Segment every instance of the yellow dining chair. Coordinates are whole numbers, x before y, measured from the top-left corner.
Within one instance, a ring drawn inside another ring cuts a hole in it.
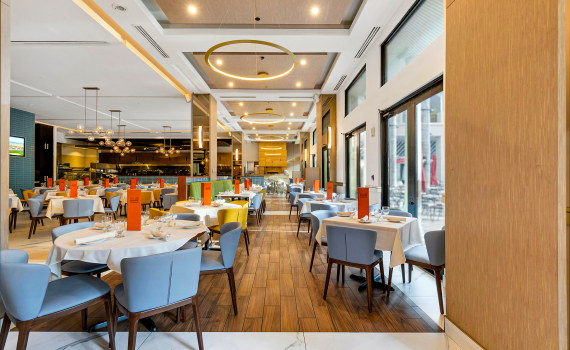
[[[97,195],[97,190],[89,190],[88,193],[88,195]]]
[[[55,194],[57,195],[56,196],[64,197],[68,197],[68,196],[67,192],[59,192]]]
[[[250,241],[249,240],[249,236],[247,228],[248,211],[248,207],[246,206],[244,207],[239,209],[239,213],[238,218],[242,225],[242,232],[244,236],[244,238],[246,249],[247,254],[249,257],[249,251],[248,246]],[[246,204],[247,206],[247,201],[244,201]]]
[[[88,185],[90,186],[85,186],[85,189],[90,190],[98,186],[94,185]]]
[[[258,192],[258,193],[262,194],[262,199],[261,208],[263,213],[265,212],[266,206],[266,200],[265,202],[266,194],[266,190],[262,190]]]
[[[149,218],[152,219],[156,217],[161,217],[167,214],[169,212],[158,210],[160,209],[152,208],[150,209],[149,210]]]
[[[239,219],[239,215],[241,208],[232,208],[228,209],[222,209],[218,211],[217,216],[218,221],[218,225],[208,227],[212,233],[220,233],[221,226],[226,223],[233,222],[240,222]]]
[[[188,203],[190,201],[187,200],[185,201],[178,201],[174,204],[176,205],[184,203]]]
[[[234,201],[230,202],[230,204],[234,204],[239,205],[245,208],[248,208],[249,206],[249,202],[244,200],[237,200],[239,201]]]
[[[153,203],[154,206],[160,208],[161,206],[160,198],[161,196],[161,191],[160,189],[156,189],[152,191],[153,193],[154,200]]]
[[[145,211],[147,206],[150,206],[151,202],[152,192],[150,191],[145,191],[141,192],[141,201],[142,209]]]

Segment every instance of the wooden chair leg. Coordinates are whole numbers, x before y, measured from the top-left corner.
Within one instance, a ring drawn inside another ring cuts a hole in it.
[[[387,297],[389,297],[391,289],[391,280],[392,278],[393,268],[390,268],[389,271],[388,283],[387,288]]]
[[[186,317],[186,306],[182,306],[180,309],[181,313],[181,320],[182,322],[186,322],[187,318]]]
[[[204,350],[202,335],[202,332],[200,322],[199,308],[197,303],[193,301],[192,305],[195,323],[196,329],[197,338],[198,340],[199,350]]]
[[[300,228],[301,222],[301,221],[299,218],[298,223],[297,238],[299,235]]]
[[[11,322],[9,318],[5,312],[4,316],[0,335],[0,350],[4,350],[5,345],[10,328]]]
[[[26,349],[29,336],[29,333],[33,323],[32,321],[24,321],[22,322],[18,322],[17,326],[18,330],[18,340],[16,349],[19,350],[24,350]]]
[[[113,319],[113,314],[112,310],[113,306],[110,294],[109,292],[108,297],[109,298],[105,298],[104,303],[106,319],[108,325],[109,343],[109,347],[111,350],[115,350],[115,341],[114,337],[115,333],[114,327],[115,327]]]
[[[404,265],[406,264],[402,264],[401,266],[402,278],[403,283],[405,283],[405,269]]]
[[[43,225],[44,227],[44,224],[43,219],[40,219],[42,227]]]
[[[435,273],[436,284],[438,295],[439,304],[440,312],[443,316],[444,310],[442,294],[441,279],[441,267],[439,267],[434,269]]]
[[[18,216],[17,213],[15,213],[14,218],[13,228],[16,229],[17,219]]]
[[[248,242],[249,243],[250,243],[249,234],[249,232],[247,228],[245,230],[245,236]]]
[[[81,310],[81,319],[82,329],[85,330],[87,329],[87,322],[88,308]]]
[[[184,307],[181,307],[177,308],[177,314],[175,322],[178,323],[182,322],[181,321],[181,317],[182,309]]]
[[[330,277],[332,265],[332,263],[329,258],[328,262],[327,275],[325,282],[324,294],[323,299],[326,300],[326,299]]]
[[[249,257],[248,241],[246,235],[244,231],[242,231],[244,234],[244,238],[246,249],[247,254]]]
[[[315,256],[315,255],[317,244],[316,239],[315,241],[313,250],[312,255],[310,266],[309,272],[311,272]]]
[[[372,285],[372,278],[373,274],[372,271],[373,267],[372,266],[368,266],[367,268],[366,266],[366,276],[367,288],[368,306],[368,310],[370,314],[372,311],[372,292],[373,294]]]
[[[231,294],[232,298],[232,302],[234,310],[234,314],[237,315],[238,313],[237,303],[236,294],[236,290],[234,274],[233,268],[228,268],[227,271],[230,287]]]
[[[384,287],[386,286],[385,279],[384,271],[383,260],[381,259],[379,263],[381,279],[382,283]]]
[[[292,205],[290,208],[289,220],[290,220],[291,214],[293,207]]]
[[[136,349],[136,345],[137,327],[139,322],[139,318],[138,314],[129,314],[129,329],[128,346],[128,350],[134,350]]]
[[[409,273],[408,280],[411,284],[412,275],[413,265],[409,263],[408,264],[408,269]]]
[[[341,269],[341,265],[339,264],[337,264],[337,279],[336,277],[337,284],[339,281],[340,273]]]
[[[345,280],[345,266],[343,266],[341,267],[342,279],[342,283],[344,286]]]

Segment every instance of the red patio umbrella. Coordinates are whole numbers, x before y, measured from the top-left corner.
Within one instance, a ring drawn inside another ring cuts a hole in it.
[[[437,158],[435,154],[433,156],[432,154],[431,170],[430,185],[433,186],[438,186],[437,173],[436,175],[437,169]]]

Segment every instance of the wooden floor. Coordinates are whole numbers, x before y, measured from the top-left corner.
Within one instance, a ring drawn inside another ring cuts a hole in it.
[[[251,218],[249,222],[250,241],[250,256],[247,256],[242,238],[234,263],[237,292],[238,316],[234,315],[227,275],[207,275],[200,278],[198,297],[203,332],[260,332],[264,331],[285,332],[442,332],[441,328],[397,288],[388,298],[379,290],[374,290],[372,314],[367,312],[367,291],[358,292],[358,283],[348,278],[350,272],[359,273],[357,269],[346,271],[347,279],[344,284],[336,282],[336,271],[334,267],[329,285],[327,300],[322,300],[326,273],[326,247],[318,248],[312,273],[308,272],[312,248],[308,244],[307,224],[303,226],[300,235],[296,238],[297,222],[293,214],[290,221],[287,215],[271,215],[271,211],[289,211],[289,204],[283,195],[274,195],[267,198],[267,211],[258,227]],[[160,331],[178,332],[195,330],[192,316],[184,323],[175,323],[176,314],[172,311],[152,317]],[[33,331],[82,331],[80,324],[80,314],[35,327]],[[102,305],[90,308],[88,324],[104,321],[104,310]],[[121,282],[121,275],[111,271],[102,278],[113,287]],[[120,322],[118,331],[128,331],[128,322]],[[191,308],[187,307],[187,315],[192,315]],[[139,331],[147,330],[140,324]]]

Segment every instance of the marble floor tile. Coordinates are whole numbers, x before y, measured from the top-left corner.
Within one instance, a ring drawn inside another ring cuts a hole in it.
[[[28,342],[27,350],[93,350],[108,349],[108,333],[68,332],[31,332]],[[116,350],[122,350],[127,348],[128,338],[128,333],[119,331],[116,335]],[[18,331],[11,331],[8,337],[5,349],[16,349],[18,335]],[[142,344],[152,334],[148,332],[139,332],[137,335],[137,344]]]
[[[442,333],[304,333],[307,350],[336,350],[379,349],[402,350],[441,350],[446,349],[445,335]]]
[[[409,297],[413,302],[443,329],[444,327],[444,316],[440,314],[439,306],[439,302],[437,296],[433,297]],[[444,298],[444,308],[445,306],[445,296]]]

